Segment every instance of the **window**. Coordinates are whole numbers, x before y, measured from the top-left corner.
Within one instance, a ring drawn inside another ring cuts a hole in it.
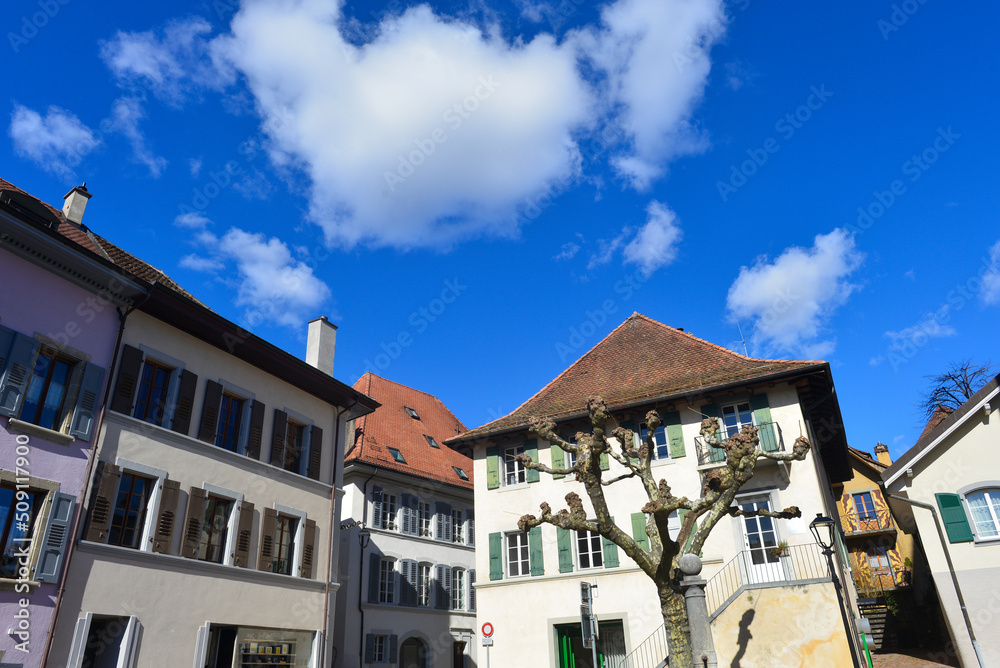
[[[287,423],[286,436],[284,469],[298,474],[301,470],[302,456],[305,443],[305,426],[289,419]]]
[[[126,471],[122,471],[109,535],[108,544],[137,549],[141,548],[141,542],[146,522],[146,513],[156,480]]]
[[[652,460],[662,460],[669,459],[669,444],[666,432],[665,425],[661,424],[653,434],[653,441],[654,447],[652,455]],[[641,436],[641,440],[640,445],[645,443],[648,431],[647,425],[643,423],[640,430]]]
[[[512,533],[506,535],[507,543],[507,573],[512,577],[529,575],[530,571],[528,539],[527,533],[520,532]]]
[[[295,549],[294,540],[298,522],[298,518],[278,513],[275,528],[273,567],[272,572],[291,576],[293,570]]]
[[[229,524],[233,504],[232,500],[209,494],[205,506],[205,511],[202,523],[201,537],[198,556],[200,560],[223,563],[226,551]]]
[[[17,579],[19,553],[22,548],[29,548],[36,522],[45,494],[21,490],[21,495],[14,487],[4,484],[0,489],[0,529],[2,533],[0,537],[0,578]]]
[[[381,518],[378,527],[385,530],[396,530],[396,514],[397,508],[396,495],[384,493],[382,495]]]
[[[471,546],[475,546],[475,523],[474,510],[471,509],[467,511],[467,531],[468,535],[467,540],[467,544]]]
[[[151,360],[147,360],[143,366],[133,416],[141,420],[157,425],[162,425],[168,393],[170,379],[174,370]]]
[[[452,542],[461,544],[465,542],[464,535],[464,520],[462,510],[451,510],[452,534]]]
[[[430,606],[431,584],[431,564],[421,563],[418,569],[417,592],[417,605],[424,607]]]
[[[458,467],[452,467],[460,479],[467,481],[469,480],[468,476],[464,470]]]
[[[419,535],[426,537],[431,537],[431,522],[433,514],[432,515],[431,504],[428,502],[420,502],[418,506],[419,531]]]
[[[867,554],[869,567],[875,572],[884,571],[891,571],[891,565],[886,546],[872,546],[868,547]]]
[[[397,462],[405,464],[407,463],[404,457],[399,449],[390,447],[388,449],[394,460]]]
[[[239,447],[241,426],[243,419],[245,400],[223,391],[220,408],[218,426],[215,443],[217,446],[232,452],[237,452]]]
[[[872,496],[870,492],[864,492],[853,495],[860,531],[865,531],[878,529],[878,521]]]
[[[383,635],[376,635],[374,638],[373,653],[372,658],[374,662],[383,662],[387,661],[386,654],[387,636]]]
[[[433,437],[429,435],[424,435],[424,437],[427,441],[430,446],[435,448],[439,448],[439,445]]]
[[[967,495],[966,500],[973,520],[976,537],[980,539],[991,539],[1000,537],[1000,490],[990,489]]]
[[[603,557],[601,537],[599,533],[588,531],[577,531],[577,547],[578,565],[580,569],[595,568],[603,567]]]
[[[380,561],[379,573],[378,598],[378,603],[394,603],[395,599],[394,593],[395,587],[395,563],[394,559],[384,558]]]
[[[416,410],[410,407],[403,406],[405,410],[412,419],[420,420],[419,415]]]
[[[729,437],[739,432],[745,426],[753,425],[753,418],[749,402],[743,402],[722,407],[722,417],[726,433],[725,436]]]
[[[504,485],[510,486],[526,482],[526,470],[523,463],[515,459],[517,455],[524,453],[524,446],[507,447],[503,452],[504,480]]]
[[[73,634],[81,639],[81,644],[71,649],[71,664],[86,666],[129,666],[134,665],[138,637],[140,633],[140,625],[136,617],[117,617],[88,614],[77,622],[78,634]],[[72,657],[76,657],[77,664]]]
[[[452,570],[451,608],[452,610],[464,610],[465,606],[465,570],[456,568]]]
[[[71,374],[75,362],[56,353],[43,349],[37,355],[20,414],[20,419],[48,429],[59,430],[64,416],[64,406]]]

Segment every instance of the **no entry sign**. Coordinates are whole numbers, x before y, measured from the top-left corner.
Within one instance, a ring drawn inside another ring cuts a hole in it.
[[[494,628],[492,624],[487,622],[482,625],[482,635],[487,638],[492,636],[494,632]]]

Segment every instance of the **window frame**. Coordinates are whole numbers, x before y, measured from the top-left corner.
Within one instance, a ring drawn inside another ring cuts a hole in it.
[[[414,409],[408,406],[404,406],[404,409],[411,418],[417,420],[421,420],[418,412]]]
[[[725,412],[727,408],[732,408],[737,419],[736,430],[734,433],[738,433],[745,426],[756,426],[756,420],[751,401],[748,399],[744,401],[739,401],[719,406],[719,417],[721,429],[724,434],[722,438],[727,438],[732,435],[729,432],[729,428],[726,422],[726,414]],[[738,408],[742,405],[746,405],[749,416],[749,422],[744,422],[740,417],[743,412]]]
[[[653,439],[654,447],[651,459],[652,462],[665,462],[671,460],[670,453],[670,444],[665,422],[661,424],[654,432]],[[639,426],[637,448],[645,443],[645,438],[648,428],[646,422],[641,422]],[[658,435],[662,435],[662,444],[657,441]],[[665,453],[660,457],[661,449]]]
[[[146,423],[172,430],[180,384],[180,377],[185,368],[184,362],[151,348],[143,344],[136,346],[142,354],[142,359],[140,364],[135,393],[132,399],[133,405],[129,415],[134,418]],[[146,365],[150,361],[170,370],[166,388],[161,421],[157,423],[136,416],[136,410],[138,406],[138,394],[141,387],[143,375]]]
[[[75,404],[74,387],[79,385],[82,373],[81,361],[73,358],[62,351],[43,344],[38,349],[32,362],[17,419],[51,431],[63,433],[67,415],[67,409],[70,405]],[[60,362],[67,366],[62,394],[56,414],[51,426],[41,424],[40,420],[45,409],[55,366]],[[34,419],[29,419],[23,414],[34,382],[37,377],[35,373],[39,359],[44,356],[50,358],[49,367],[42,382],[42,390],[35,411]]]
[[[466,569],[459,567],[451,567],[451,593],[450,610],[465,611],[467,598],[465,592],[465,587],[467,586]]]
[[[232,566],[234,561],[236,542],[238,538],[239,522],[240,514],[245,494],[205,482],[202,487],[206,494],[226,499],[232,502],[227,523],[227,536],[223,556],[222,564]],[[199,539],[199,554],[201,547],[201,543]]]
[[[501,487],[518,487],[527,485],[527,469],[522,462],[516,460],[516,456],[525,452],[524,444],[506,446],[500,451],[501,475]],[[515,482],[509,482],[508,465],[509,461],[513,468],[512,474],[515,478]]]
[[[19,512],[17,509],[18,495],[20,491],[33,495],[35,499],[31,509],[32,513],[29,529],[25,532],[24,537],[29,537],[29,572],[33,572],[35,564],[32,558],[36,541],[35,540],[36,534],[43,523],[43,515],[45,515],[46,505],[49,500],[49,490],[32,489],[30,484],[27,489],[21,490],[15,481],[0,480],[0,487],[11,492],[11,504],[8,510],[8,514],[0,529],[0,559],[6,548],[6,544],[9,539],[10,532],[14,527],[15,519]],[[0,574],[0,581],[19,580],[18,558],[12,560],[14,571],[10,577]]]
[[[577,570],[583,571],[605,568],[604,563],[603,544],[601,535],[597,532],[589,531],[576,530],[573,538],[574,548],[575,563]],[[587,553],[590,565],[584,566],[582,562],[584,554],[581,550],[581,543],[586,540],[589,548]],[[596,539],[596,550],[593,545]],[[583,534],[587,534],[585,538]]]
[[[451,535],[451,542],[458,544],[465,544],[465,511],[462,509],[457,509],[453,507],[450,512],[451,516],[451,524],[452,528]]]
[[[286,423],[284,429],[284,443],[282,452],[285,459],[278,467],[284,470],[306,477],[308,472],[308,465],[311,454],[312,442],[312,431],[315,424],[313,420],[285,406],[282,410],[286,416]],[[299,466],[295,469],[289,468],[289,429],[291,425],[302,426],[302,444],[299,455]],[[320,442],[319,447],[323,447]]]
[[[129,473],[155,479],[153,488],[147,502],[140,544],[139,548],[130,548],[118,545],[124,549],[137,549],[144,552],[152,552],[154,534],[162,495],[163,483],[169,477],[167,471],[122,458],[116,457],[115,464],[119,469],[121,474]],[[121,483],[119,479],[119,486],[115,492],[115,506],[111,509],[112,515],[108,530],[108,540],[106,544],[110,545],[111,528],[114,521],[114,513],[117,506],[117,500]]]
[[[373,663],[384,663],[388,661],[386,648],[387,649],[389,642],[389,636],[385,634],[374,634],[373,643],[373,649],[372,653]]]
[[[378,589],[378,598],[377,603],[381,605],[389,605],[396,604],[396,595],[398,575],[397,567],[399,560],[393,557],[383,555],[380,559],[379,564]]]
[[[431,502],[427,501],[422,501],[418,499],[417,515],[418,529],[418,535],[424,537],[433,539],[434,512]]]
[[[994,495],[1000,500],[1000,483],[991,481],[964,488],[959,492],[974,538],[975,543],[980,544],[1000,543],[1000,514],[993,505],[992,500]],[[991,516],[996,534],[989,536],[982,536],[972,508],[969,498],[982,495],[986,498],[986,507]]]
[[[272,507],[277,512],[279,517],[283,515],[287,517],[293,517],[297,519],[296,527],[293,539],[293,548],[292,567],[290,575],[293,577],[301,577],[301,566],[304,547],[305,529],[305,525],[307,518],[307,512],[275,502]],[[276,557],[279,545],[275,539],[274,548],[274,554],[272,560]]]
[[[218,416],[216,424],[216,437],[214,445],[228,451],[246,456],[249,443],[249,435],[252,417],[253,405],[256,400],[255,394],[222,378],[214,379],[220,385],[222,390],[218,410]],[[219,430],[223,417],[223,405],[226,395],[241,400],[243,404],[236,441],[236,449],[232,452],[218,444]]]
[[[429,446],[435,448],[440,449],[439,443],[435,440],[433,436],[426,434],[423,435]]]
[[[387,492],[384,488],[381,492],[381,499],[380,524],[376,528],[385,531],[400,531],[397,515],[399,511],[397,496],[394,492]],[[386,509],[391,506],[391,518],[387,519],[390,514]],[[391,504],[386,503],[391,498]]]
[[[427,562],[418,562],[417,571],[417,580],[416,587],[417,591],[416,604],[419,607],[431,607],[431,597],[433,577],[433,567],[431,563]]]
[[[518,532],[508,532],[504,534],[504,564],[505,568],[504,572],[507,578],[514,579],[527,578],[531,576],[530,547],[527,532]],[[518,544],[517,549],[524,552],[524,558],[518,558],[518,574],[513,572],[511,557],[511,541],[513,538]]]

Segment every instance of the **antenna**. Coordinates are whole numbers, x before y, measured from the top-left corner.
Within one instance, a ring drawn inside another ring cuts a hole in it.
[[[741,343],[743,344],[744,350],[744,354],[747,358],[749,356],[747,351],[745,338],[744,338],[738,319],[736,322],[740,336]]]

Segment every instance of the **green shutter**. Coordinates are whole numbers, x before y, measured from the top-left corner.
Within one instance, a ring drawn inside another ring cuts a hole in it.
[[[503,563],[502,559],[503,547],[502,549],[503,538],[502,533],[497,532],[489,534],[489,541],[490,580],[499,580],[503,578]]]
[[[609,470],[609,456],[607,452],[603,452],[605,453],[601,453],[600,458],[599,464],[601,470]]]
[[[959,495],[948,493],[937,493],[935,495],[950,543],[968,542],[973,541],[974,537]]]
[[[533,576],[544,575],[543,553],[541,531],[541,527],[534,527],[528,531],[529,558],[530,574]]]
[[[684,441],[681,424],[681,417],[679,412],[675,411],[671,411],[666,413],[664,420],[666,427],[666,431],[669,447],[670,456],[672,459],[686,456]]]
[[[766,393],[760,393],[752,396],[750,401],[753,414],[754,423],[760,428],[758,430],[759,446],[764,452],[773,452],[778,450],[778,446],[776,438],[776,432],[772,423],[772,418]]]
[[[531,458],[533,462],[538,463],[538,458],[537,439],[530,439],[525,441],[524,446],[524,453]],[[538,482],[540,478],[538,470],[527,469],[526,474],[527,483]]]
[[[572,532],[561,527],[557,527],[557,540],[559,564],[559,573],[573,572],[574,568],[572,546]]]
[[[645,513],[640,512],[631,514],[632,530],[633,538],[641,549],[645,550],[649,550],[649,541],[646,526],[647,519]]]
[[[565,467],[564,451],[557,445],[554,444],[550,446],[550,454],[552,462],[551,465],[553,469],[561,469]],[[566,476],[561,474],[553,475],[553,479],[560,479]]]
[[[613,568],[619,566],[618,546],[610,540],[602,536],[602,547],[604,566],[606,568]],[[614,521],[614,517],[611,517],[612,524]]]
[[[500,485],[500,475],[499,452],[498,446],[491,446],[486,449],[487,467],[487,489],[497,489]]]

